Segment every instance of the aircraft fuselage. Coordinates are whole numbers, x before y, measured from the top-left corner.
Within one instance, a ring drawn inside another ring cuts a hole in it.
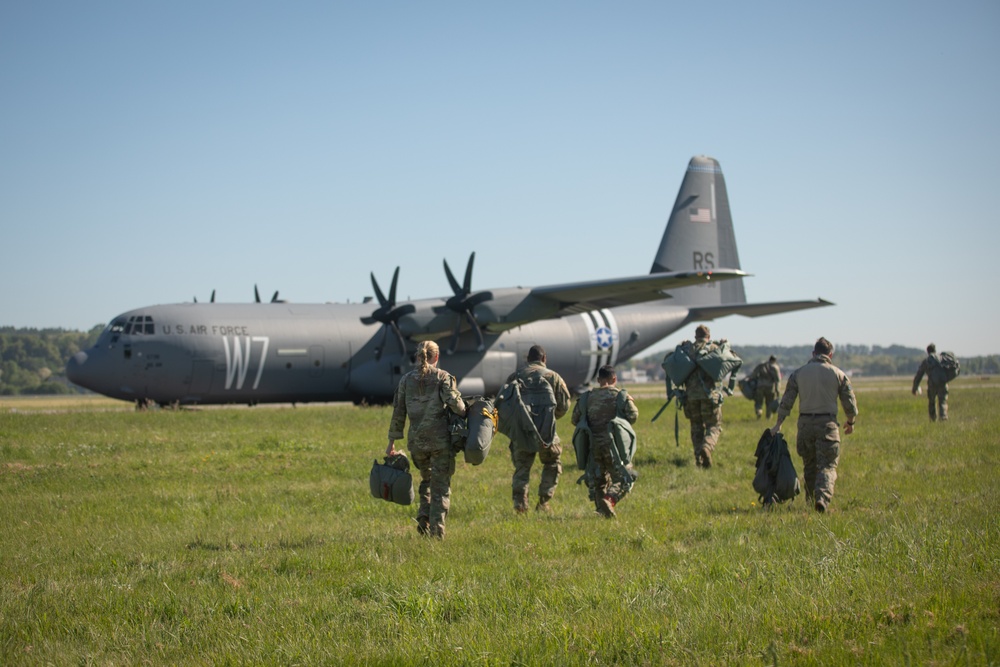
[[[124,313],[112,321],[93,348],[77,354],[67,365],[67,375],[74,383],[114,398],[170,404],[201,404],[358,401],[384,402],[390,400],[401,375],[412,368],[412,348],[401,354],[396,341],[380,337],[381,325],[361,323],[372,307],[366,304],[184,304],[152,306]],[[683,325],[688,309],[655,303],[609,309],[530,323],[496,334],[486,334],[484,351],[478,351],[470,332],[464,332],[454,354],[442,353],[440,366],[456,376],[465,395],[494,395],[535,343],[547,350],[548,365],[558,371],[572,388],[592,382],[600,365],[621,363]],[[377,355],[377,344],[384,343],[386,349]]]

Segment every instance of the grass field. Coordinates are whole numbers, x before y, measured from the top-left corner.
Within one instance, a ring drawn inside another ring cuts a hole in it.
[[[430,665],[1000,665],[1000,383],[965,377],[952,385],[950,422],[930,424],[924,399],[911,396],[906,378],[856,382],[861,413],[856,434],[845,438],[832,512],[818,516],[800,499],[763,513],[752,490],[753,450],[765,424],[755,420],[749,400],[727,400],[723,435],[711,471],[695,469],[683,417],[680,448],[675,447],[673,406],[655,423],[648,422],[662,402],[662,388],[635,389],[639,407],[638,483],[612,522],[595,515],[569,455],[552,515],[513,515],[509,487],[512,469],[503,435],[482,466],[457,465],[446,541],[418,537],[413,510],[371,498],[366,481],[372,461],[384,450],[389,410],[344,405],[133,412],[127,405],[104,399],[0,399],[0,664],[13,665],[425,664]],[[794,418],[784,431],[794,443]]]

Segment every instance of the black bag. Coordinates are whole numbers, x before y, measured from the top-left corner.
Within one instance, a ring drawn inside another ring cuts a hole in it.
[[[765,430],[758,443],[755,454],[757,470],[753,480],[753,488],[759,495],[759,499],[765,506],[793,499],[801,492],[796,470],[792,462],[786,441],[781,433],[772,436],[769,428]]]
[[[409,471],[410,464],[406,455],[400,452],[384,458],[385,463],[381,464],[375,459],[370,474],[370,490],[373,497],[403,505],[410,505],[414,498],[412,483],[412,477]]]

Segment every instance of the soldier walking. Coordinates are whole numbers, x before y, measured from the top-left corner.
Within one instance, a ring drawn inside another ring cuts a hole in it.
[[[638,419],[638,411],[631,396],[626,393],[624,401],[620,401],[620,395],[624,390],[617,386],[617,376],[613,365],[604,365],[598,371],[599,387],[588,392],[586,398],[581,397],[575,405],[571,418],[572,424],[577,425],[584,417],[590,429],[590,452],[596,464],[596,473],[593,480],[594,499],[597,512],[608,519],[616,516],[615,507],[631,486],[631,474],[622,461],[616,462],[613,450],[615,444],[608,428],[610,423],[617,417],[625,418],[632,425]],[[581,411],[581,403],[586,404],[586,412]]]
[[[690,420],[691,437],[696,465],[707,469],[711,467],[713,453],[721,434],[722,412],[722,404],[726,395],[732,395],[736,380],[734,369],[728,386],[724,386],[700,366],[696,366],[684,383],[683,408],[685,416]],[[724,341],[715,342],[710,340],[710,329],[705,325],[699,325],[696,329],[695,341],[692,346],[691,358],[699,358],[716,351]]]
[[[912,394],[917,395],[922,378],[926,373],[928,381],[927,395],[929,416],[931,421],[938,419],[944,421],[948,419],[948,386],[944,371],[936,352],[936,345],[932,343],[926,347],[927,357],[921,362],[913,381]]]
[[[432,341],[423,341],[418,345],[416,355],[418,367],[402,377],[395,392],[386,453],[388,457],[396,453],[394,441],[403,439],[403,427],[408,416],[410,421],[408,434],[410,455],[421,476],[417,522],[417,533],[443,539],[445,534],[445,519],[450,506],[450,480],[455,470],[455,452],[452,447],[448,426],[447,410],[462,416],[466,415],[466,406],[457,388],[456,379],[447,372],[436,367],[439,357],[439,346]]]
[[[856,399],[849,379],[843,371],[832,364],[834,346],[826,339],[821,337],[815,343],[812,359],[789,376],[778,410],[776,423],[771,429],[772,435],[777,435],[785,419],[790,413],[796,398],[800,397],[796,445],[797,451],[802,458],[807,499],[813,500],[816,511],[825,512],[833,497],[840,451],[840,433],[837,419],[839,398],[847,419],[844,429],[846,435],[853,433],[858,411]]]
[[[780,392],[781,373],[775,356],[771,355],[767,362],[763,362],[756,367],[750,377],[756,381],[756,386],[754,400],[754,405],[757,418],[762,418],[765,409],[768,421],[776,411],[777,399]]]
[[[561,444],[557,433],[551,446],[538,447],[533,443],[516,438],[511,440],[511,453],[514,470],[512,481],[512,495],[514,511],[520,514],[527,511],[531,468],[537,455],[542,467],[536,510],[551,511],[549,503],[553,496],[562,470],[560,459]],[[508,377],[506,382],[510,383],[517,379],[525,381],[541,378],[551,386],[555,397],[554,419],[559,419],[568,412],[571,398],[566,383],[558,373],[546,367],[546,356],[543,346],[534,345],[529,349],[526,365]]]

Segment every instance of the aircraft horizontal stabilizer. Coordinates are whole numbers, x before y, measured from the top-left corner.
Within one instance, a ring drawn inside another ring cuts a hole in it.
[[[817,300],[761,303],[737,304],[699,307],[691,309],[688,321],[706,321],[733,314],[749,317],[756,317],[794,311],[836,305],[831,302],[819,297]]]
[[[654,273],[633,277],[556,285],[534,288],[531,292],[532,296],[561,303],[557,316],[562,316],[613,307],[647,302],[671,298],[663,291],[694,285],[702,285],[713,281],[730,280],[751,275],[738,269],[718,269],[711,271],[686,271]]]

